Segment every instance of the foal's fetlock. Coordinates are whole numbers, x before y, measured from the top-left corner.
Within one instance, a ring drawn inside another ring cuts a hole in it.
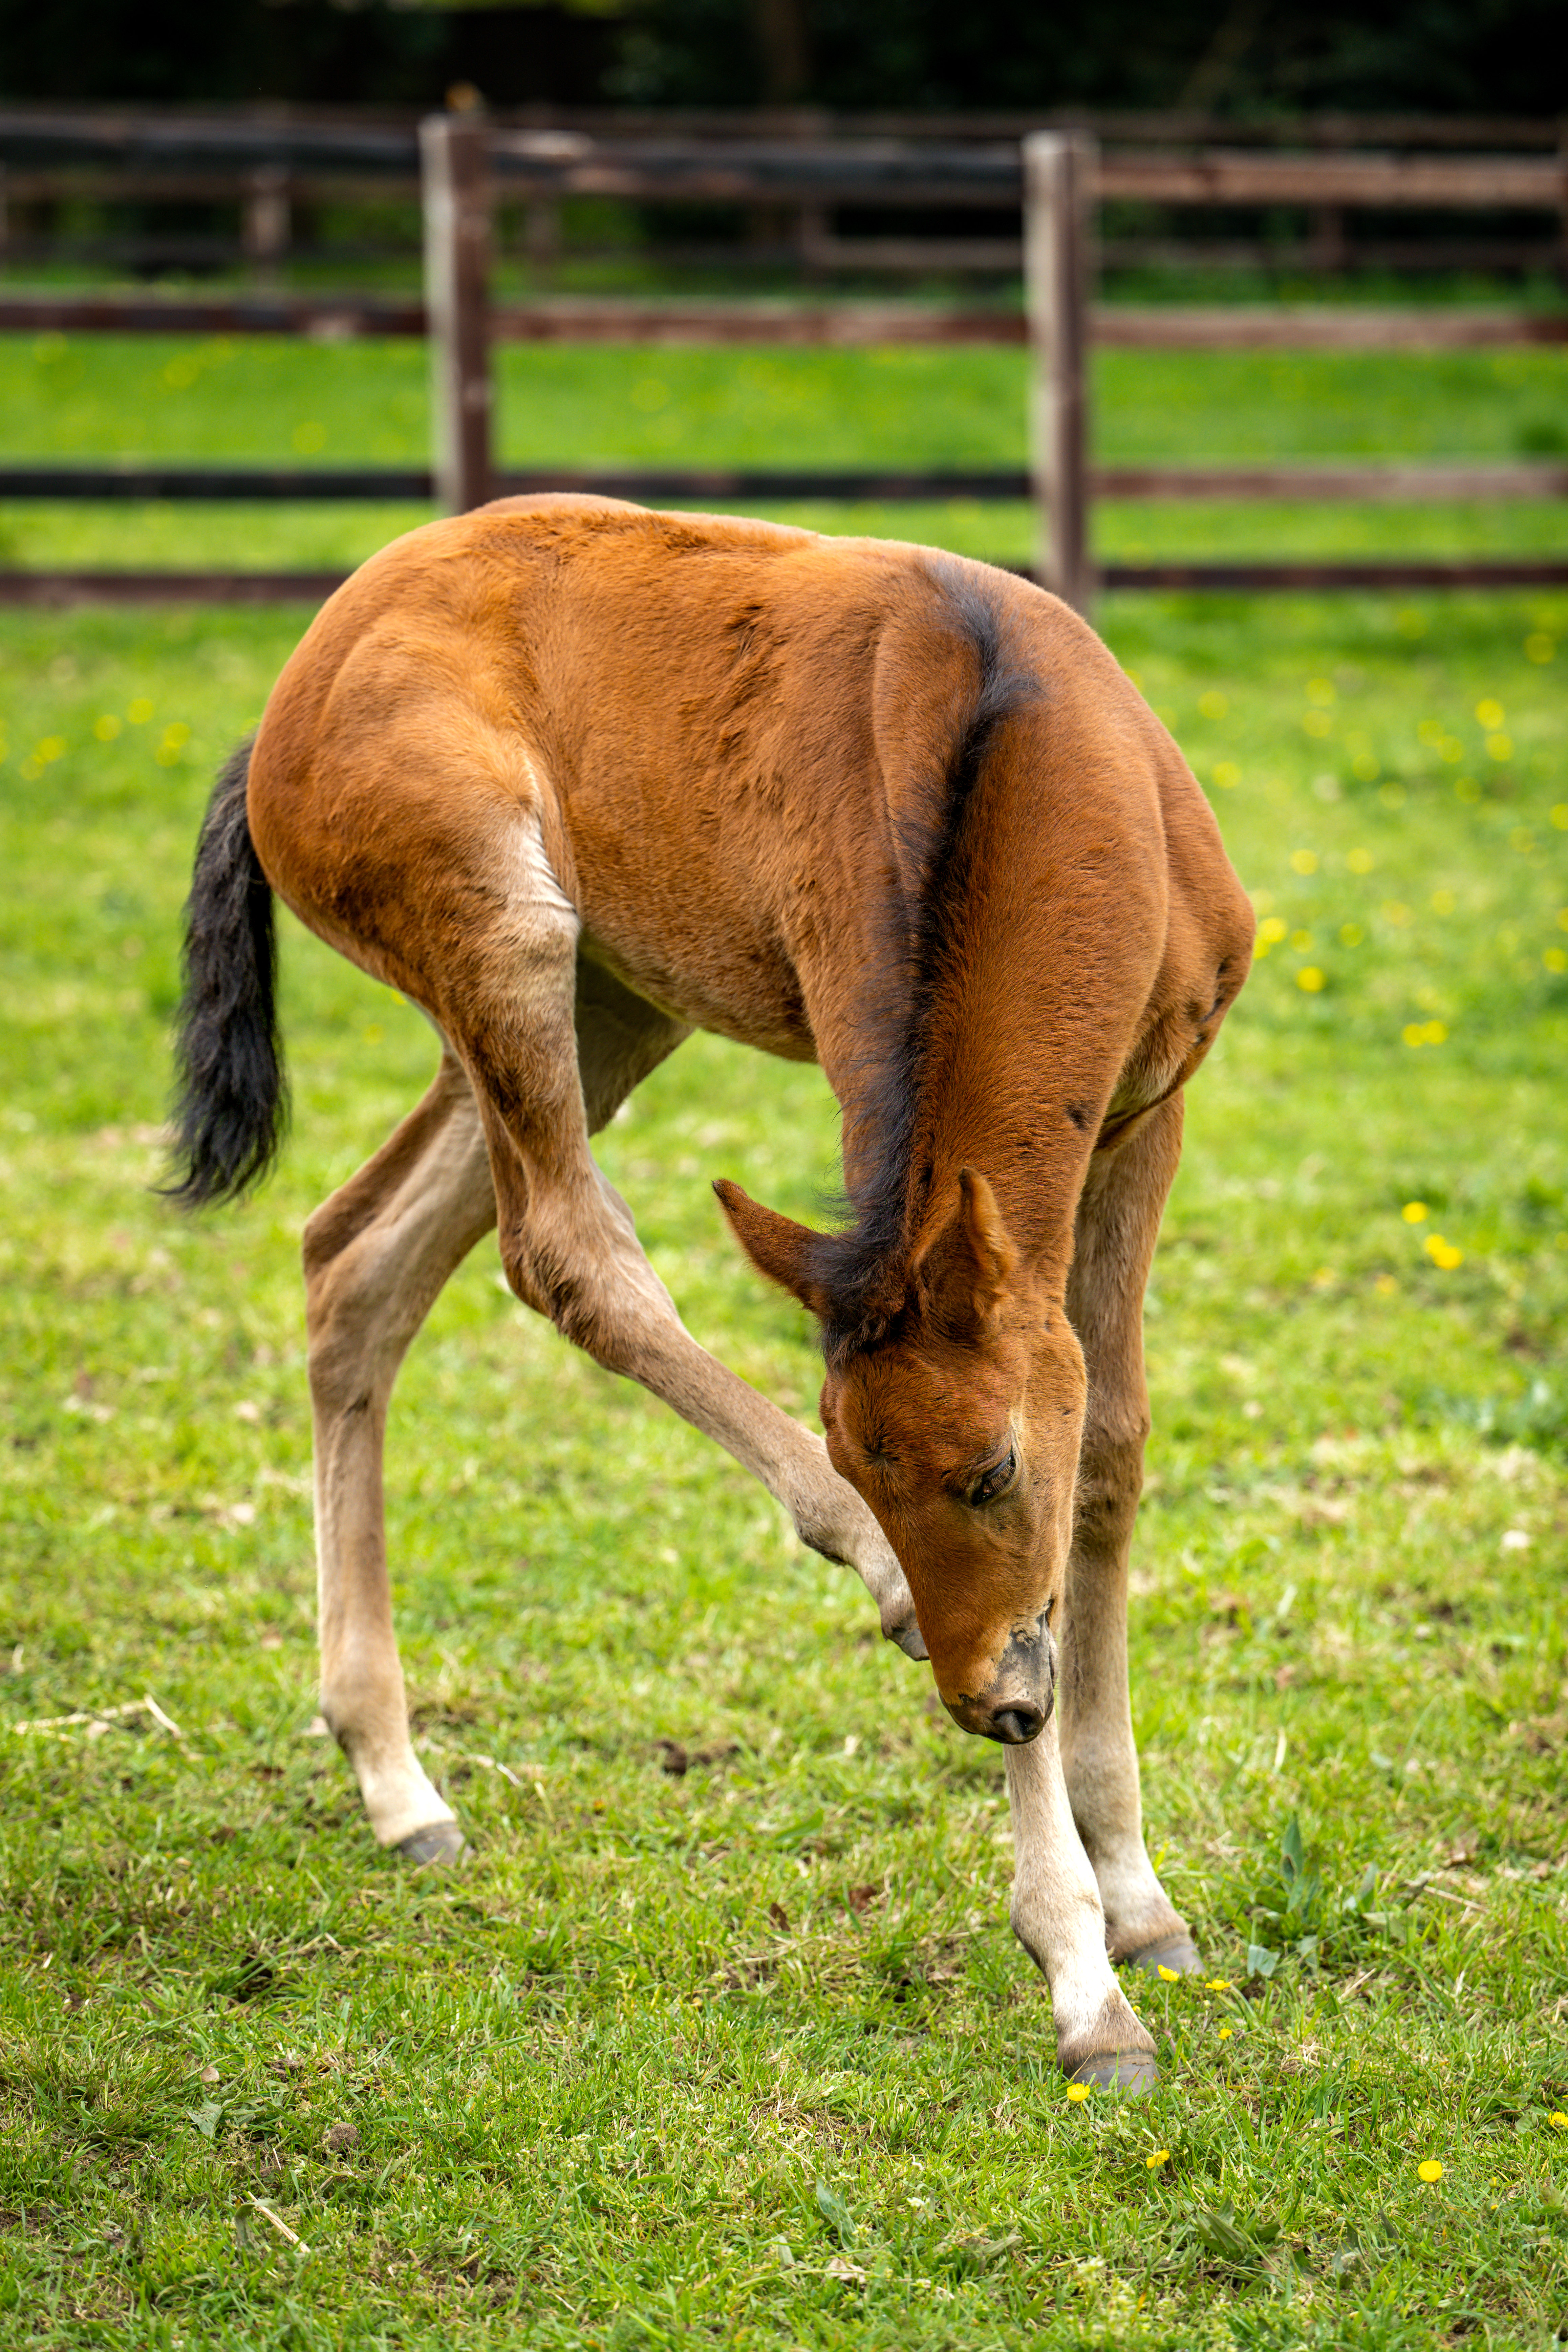
[[[330,1705],[323,1700],[322,1714],[355,1776],[372,1830],[380,1846],[396,1850],[418,1864],[451,1862],[463,1849],[464,1841],[452,1810],[436,1789],[405,1740],[372,1741],[335,1717]]]
[[[1152,2089],[1160,2081],[1152,2040],[1119,1990],[1109,1996],[1096,2018],[1087,2026],[1058,2035],[1058,2062],[1064,2074],[1075,2084],[1134,2095]]]

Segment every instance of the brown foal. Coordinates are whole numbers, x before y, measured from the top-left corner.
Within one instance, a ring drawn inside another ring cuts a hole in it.
[[[1007,575],[921,549],[561,497],[504,502],[418,530],[378,554],[326,605],[281,676],[254,743],[220,777],[202,839],[189,917],[181,1116],[187,1201],[237,1193],[268,1164],[282,1119],[269,887],[322,939],[426,1010],[443,1048],[430,1092],[375,1156],[309,1221],[304,1244],[314,1413],[323,1712],[353,1765],[377,1838],[425,1861],[457,1853],[460,1833],[413,1752],[389,1601],[381,1486],[384,1422],[400,1359],[449,1274],[493,1225],[510,1286],[603,1365],[636,1378],[720,1442],[780,1499],[804,1542],[859,1572],[889,1637],[930,1664],[954,1720],[1005,1745],[1016,1850],[1013,1925],[1050,1982],[1061,2065],[1081,2079],[1136,2087],[1154,2078],[1151,2040],[1123,1997],[1111,1961],[1195,1969],[1198,1956],[1145,1855],[1126,1672],[1127,1561],[1147,1426],[1142,1294],[1180,1146],[1183,1089],[1247,972],[1253,921],[1203,796],[1172,740],[1089,628],[1050,595]],[[698,1026],[824,1069],[842,1107],[846,1229],[815,1234],[719,1183],[721,1203],[751,1260],[819,1319],[826,1446],[715,1361],[687,1331],[588,1145],[633,1087]]]

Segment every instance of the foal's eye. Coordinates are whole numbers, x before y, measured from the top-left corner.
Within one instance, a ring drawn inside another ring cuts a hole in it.
[[[1005,1455],[983,1474],[969,1494],[968,1500],[973,1507],[981,1507],[998,1497],[1011,1486],[1016,1475],[1017,1461],[1016,1447],[1010,1444]]]

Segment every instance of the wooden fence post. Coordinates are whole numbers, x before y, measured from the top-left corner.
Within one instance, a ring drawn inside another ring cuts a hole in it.
[[[1091,269],[1091,222],[1097,153],[1096,142],[1085,133],[1033,133],[1024,141],[1026,284],[1032,359],[1030,416],[1033,478],[1039,518],[1038,573],[1041,583],[1082,613],[1090,607],[1094,582],[1089,545],[1089,490],[1086,368]]]
[[[433,400],[434,464],[437,498],[447,511],[462,512],[483,503],[491,496],[491,393],[489,320],[490,201],[487,124],[470,115],[430,118],[420,124],[425,245],[425,281]]]

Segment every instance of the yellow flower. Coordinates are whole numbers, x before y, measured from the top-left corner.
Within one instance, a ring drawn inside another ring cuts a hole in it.
[[[1224,2042],[1232,2037],[1233,2028],[1227,2024],[1220,2029],[1218,2036],[1219,2041]]]
[[[1217,763],[1214,771],[1214,780],[1216,786],[1227,790],[1236,788],[1241,781],[1241,770],[1236,762],[1225,761]]]
[[[1231,1989],[1230,1980],[1218,1979],[1205,1980],[1205,1989],[1214,1991],[1224,1991]]]
[[[1414,1200],[1405,1203],[1402,1213],[1405,1222],[1414,1224],[1424,1222],[1429,1214],[1428,1207],[1424,1202]]]
[[[1550,2114],[1547,2119],[1550,2125],[1558,2128],[1568,2128],[1568,2115],[1560,2111]]]
[[[1425,1024],[1406,1024],[1402,1032],[1403,1042],[1409,1047],[1421,1047],[1426,1043]]]
[[[1205,718],[1214,720],[1221,719],[1227,714],[1228,703],[1225,695],[1211,688],[1199,698],[1198,709]]]
[[[1090,2095],[1089,2086],[1079,2083],[1074,2083],[1068,2085],[1067,2095],[1068,2100],[1076,2104],[1087,2101]]]
[[[1502,728],[1505,723],[1505,714],[1502,707],[1496,699],[1485,698],[1476,707],[1475,715],[1477,721],[1485,730],[1494,731]]]
[[[114,714],[104,714],[95,721],[93,731],[96,738],[102,742],[114,740],[121,730],[122,721]]]
[[[1348,948],[1354,948],[1362,943],[1364,936],[1362,927],[1352,922],[1346,922],[1340,927],[1339,937],[1342,944]]]
[[[1325,985],[1325,975],[1320,967],[1308,965],[1300,970],[1296,976],[1298,986],[1306,992],[1312,993],[1320,992]]]
[[[1463,1263],[1464,1254],[1462,1250],[1449,1243],[1441,1234],[1434,1233],[1426,1237],[1424,1244],[1425,1250],[1435,1265],[1443,1270],[1452,1270]]]
[[[1360,847],[1351,850],[1347,855],[1346,863],[1349,870],[1359,875],[1363,875],[1373,870],[1374,860],[1372,853],[1364,848]]]
[[[1444,2177],[1444,2167],[1438,2160],[1428,2158],[1417,2166],[1417,2176],[1424,2183],[1434,2184]]]
[[[1513,745],[1511,738],[1504,732],[1495,732],[1488,735],[1486,741],[1486,748],[1489,755],[1494,761],[1504,763],[1511,760],[1513,753]]]
[[[1568,971],[1568,951],[1553,946],[1543,952],[1542,961],[1547,971],[1559,974]]]
[[[1292,869],[1299,875],[1309,876],[1318,871],[1319,860],[1317,854],[1308,849],[1298,849],[1291,854],[1289,861]]]
[[[1550,821],[1554,828],[1563,831],[1568,831],[1568,802],[1553,804],[1550,812]]]
[[[1170,2151],[1166,2149],[1159,2149],[1149,2155],[1145,2160],[1147,2168],[1153,2170],[1170,2161]]]
[[[128,706],[127,716],[131,723],[139,725],[146,723],[153,717],[154,707],[152,701],[144,698],[136,698]]]

